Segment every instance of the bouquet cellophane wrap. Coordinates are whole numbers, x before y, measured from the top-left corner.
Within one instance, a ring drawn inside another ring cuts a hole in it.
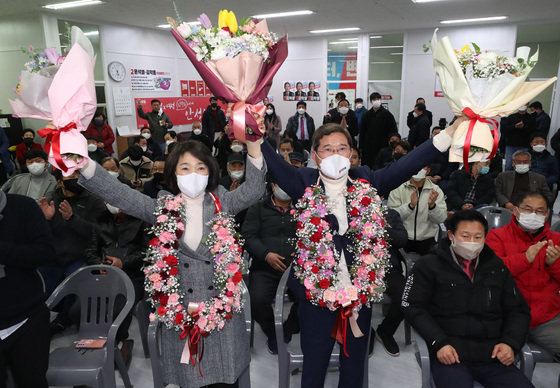
[[[491,79],[477,78],[467,80],[459,64],[453,47],[447,36],[437,42],[436,29],[431,42],[435,70],[439,79],[442,90],[451,109],[455,115],[460,116],[466,107],[476,114],[470,120],[476,120],[472,134],[470,146],[481,147],[489,152],[477,152],[467,159],[471,162],[487,159],[495,141],[489,124],[479,120],[475,117],[488,118],[506,117],[515,112],[556,81],[556,76],[545,81],[527,82],[525,81],[531,69],[529,65],[518,77],[508,74]],[[463,162],[463,148],[471,121],[461,123],[455,132],[449,154],[449,162]],[[538,61],[538,51],[528,61]]]
[[[21,117],[50,120],[55,128],[46,128],[38,132],[46,138],[45,146],[48,151],[50,164],[61,170],[65,176],[71,175],[75,170],[84,166],[87,162],[87,139],[79,132],[86,130],[96,110],[97,104],[94,77],[95,56],[93,48],[89,40],[78,27],[72,26],[72,46],[62,65],[49,67],[49,72],[29,73],[31,77],[22,77],[20,97],[15,101],[10,101],[15,114]],[[81,158],[66,158],[61,162],[61,154],[71,154],[83,156]]]
[[[197,60],[195,52],[176,30],[171,30],[173,35],[201,77],[215,96],[228,104],[228,116],[230,120],[230,137],[234,137],[243,142],[247,139],[253,141],[261,137],[264,133],[264,117],[266,106],[257,104],[265,98],[272,85],[273,78],[288,55],[287,37],[281,38],[269,51],[269,57],[266,61],[259,55],[247,52],[243,52],[232,58],[225,57],[218,60],[212,60],[205,62]],[[257,24],[257,28],[262,31],[269,32],[265,19]],[[177,24],[173,19],[167,18],[171,25]]]

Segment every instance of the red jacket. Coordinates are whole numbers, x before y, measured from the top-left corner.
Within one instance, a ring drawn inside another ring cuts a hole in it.
[[[506,264],[531,309],[531,323],[529,327],[533,328],[554,318],[560,313],[560,257],[552,266],[547,266],[545,261],[546,247],[541,249],[532,264],[528,262],[525,253],[530,246],[542,240],[552,240],[555,245],[560,245],[560,233],[551,231],[548,221],[541,233],[535,237],[523,230],[517,223],[514,215],[509,225],[500,228],[491,230],[487,236],[486,243]]]
[[[24,142],[22,142],[16,146],[16,157],[19,162],[21,168],[25,167],[25,162],[24,157],[27,152],[32,149],[43,150],[43,148],[41,144],[35,143],[32,144],[30,148],[27,147]]]
[[[105,123],[101,129],[101,137],[104,144],[104,151],[111,156],[114,152],[112,144],[115,140],[115,135],[113,129],[109,125]],[[99,132],[97,128],[94,124],[90,124],[84,134],[87,137],[92,136],[99,140]]]

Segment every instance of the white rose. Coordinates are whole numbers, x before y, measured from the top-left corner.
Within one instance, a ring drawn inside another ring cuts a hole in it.
[[[497,60],[497,54],[494,52],[484,52],[480,54],[479,54],[477,58],[478,60],[478,65],[482,67],[484,67],[496,64]]]
[[[217,46],[211,53],[211,60],[218,60],[225,57],[226,55],[226,51],[224,46]]]
[[[184,39],[186,39],[192,34],[192,30],[189,24],[188,24],[184,22],[176,28],[178,32]]]

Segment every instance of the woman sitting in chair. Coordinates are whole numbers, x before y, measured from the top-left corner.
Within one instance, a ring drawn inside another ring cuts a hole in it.
[[[102,168],[94,163],[89,163],[82,169],[79,183],[125,213],[151,224],[154,236],[147,249],[146,288],[156,312],[151,317],[165,323],[162,333],[163,372],[167,383],[188,387],[237,387],[237,380],[250,363],[249,341],[241,308],[241,248],[229,217],[248,207],[262,196],[265,190],[265,170],[259,144],[248,142],[248,159],[245,183],[230,193],[218,185],[219,168],[209,149],[199,141],[187,141],[177,145],[166,160],[164,176],[170,192],[160,192],[157,199],[151,198],[117,181]]]

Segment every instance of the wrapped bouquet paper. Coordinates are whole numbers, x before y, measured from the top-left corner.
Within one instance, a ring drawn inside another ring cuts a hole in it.
[[[233,127],[230,135],[242,141],[255,139],[264,135],[264,121],[265,105],[255,105],[266,97],[274,76],[286,58],[288,53],[286,36],[278,40],[275,34],[268,31],[266,20],[259,21],[244,18],[239,25],[233,12],[222,10],[219,15],[218,27],[214,27],[206,14],[202,14],[199,18],[200,25],[194,25],[178,22],[171,18],[167,19],[172,28],[172,33],[200,75],[214,95],[229,104],[227,114]]]
[[[519,47],[515,58],[501,56],[495,52],[483,51],[473,42],[472,48],[468,45],[459,50],[454,50],[447,36],[438,41],[435,30],[431,43],[435,70],[448,104],[455,115],[465,114],[471,119],[461,124],[455,132],[449,154],[449,162],[463,162],[468,172],[468,162],[491,159],[496,154],[499,138],[497,117],[505,117],[513,113],[555,82],[556,77],[544,81],[526,82],[526,78],[538,60],[538,52],[529,58],[529,47]]]
[[[15,101],[9,100],[15,115],[20,117],[50,120],[48,127],[39,131],[39,136],[46,137],[45,148],[49,156],[49,163],[61,170],[65,176],[71,175],[75,170],[84,166],[87,162],[87,142],[80,132],[86,130],[95,112],[97,104],[93,72],[95,61],[94,51],[90,41],[78,27],[72,26],[72,46],[66,58],[61,57],[52,49],[46,49],[51,54],[45,54],[49,62],[44,61],[44,66],[39,62],[34,65],[26,64],[26,69],[22,72],[17,90],[18,97]]]

